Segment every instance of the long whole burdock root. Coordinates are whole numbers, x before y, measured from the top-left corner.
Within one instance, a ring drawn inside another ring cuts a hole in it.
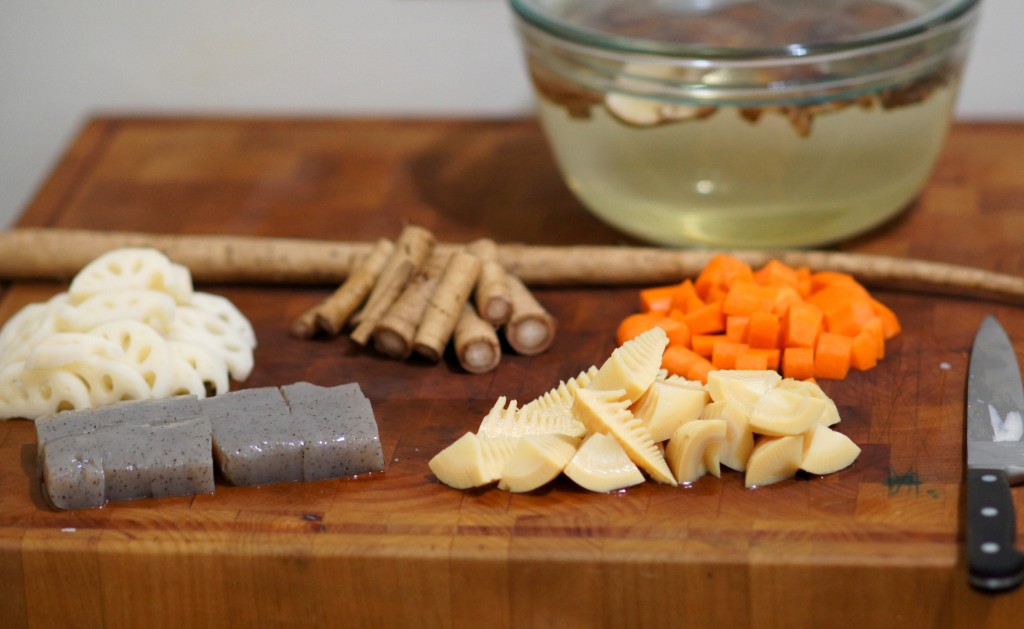
[[[979,299],[1024,306],[1024,277],[969,266],[869,254],[806,250],[740,251],[686,250],[624,246],[542,246],[522,244],[497,244],[497,262],[529,286],[596,286],[637,285],[676,281],[695,276],[716,253],[729,253],[755,267],[775,258],[791,266],[806,266],[819,271],[839,271],[853,274],[868,287]],[[373,248],[374,242],[338,242],[313,239],[217,235],[178,235],[41,228],[19,228],[0,233],[0,280],[69,280],[80,268],[106,251],[124,247],[153,247],[190,268],[196,281],[211,283],[336,285],[344,281]],[[448,253],[462,245],[438,243],[434,250]]]

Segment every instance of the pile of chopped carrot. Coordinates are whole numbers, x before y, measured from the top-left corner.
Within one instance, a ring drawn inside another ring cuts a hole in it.
[[[663,367],[670,373],[706,383],[708,371],[719,369],[776,370],[789,379],[843,379],[851,369],[870,370],[885,354],[885,342],[901,332],[896,313],[877,300],[849,274],[834,272],[813,272],[804,267],[794,268],[774,259],[756,271],[734,256],[716,255],[694,280],[640,290],[641,311],[627,316],[618,327],[617,338],[619,345],[655,326],[663,327],[671,341],[663,356]]]

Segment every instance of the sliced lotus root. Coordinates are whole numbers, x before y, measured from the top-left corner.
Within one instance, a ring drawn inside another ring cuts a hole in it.
[[[105,253],[86,265],[73,279],[68,291],[73,301],[78,302],[98,293],[119,289],[147,289],[168,293],[179,303],[189,303],[193,293],[192,278],[187,268],[172,262],[162,253],[153,248],[122,248]]]
[[[161,334],[167,333],[175,316],[176,303],[173,297],[163,292],[146,289],[124,289],[107,292],[97,293],[75,304],[65,304],[57,310],[58,323],[63,330],[78,332],[87,332],[101,325],[118,320],[132,320],[141,322]]]
[[[225,361],[231,377],[237,380],[245,380],[252,370],[254,362],[252,349],[244,338],[218,317],[205,311],[189,306],[180,306],[167,339],[200,343],[218,353]]]

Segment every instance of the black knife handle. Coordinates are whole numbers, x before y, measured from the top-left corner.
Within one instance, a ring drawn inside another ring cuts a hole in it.
[[[968,468],[967,473],[967,553],[970,584],[979,589],[987,591],[1002,591],[1018,587],[1024,580],[1024,555],[1014,548],[1016,534],[1014,505],[1008,479],[1004,471],[999,469],[980,469]]]

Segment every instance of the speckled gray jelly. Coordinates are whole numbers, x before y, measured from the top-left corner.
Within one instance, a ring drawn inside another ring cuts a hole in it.
[[[235,391],[202,400],[200,405],[212,428],[214,457],[225,479],[236,487],[279,482],[301,481],[304,440],[289,420],[289,410],[277,386]]]
[[[290,408],[292,421],[305,438],[303,458],[303,478],[308,481],[349,476],[383,470],[384,462],[377,426],[370,402],[363,394],[358,384],[354,383],[332,387],[323,387],[303,382],[282,387],[282,392]]]
[[[198,401],[193,395],[159,400],[131,401],[94,409],[64,413],[36,422],[40,467],[46,492],[55,507],[66,509],[93,508],[112,501],[209,493],[214,490],[213,464],[209,421],[200,416]]]

